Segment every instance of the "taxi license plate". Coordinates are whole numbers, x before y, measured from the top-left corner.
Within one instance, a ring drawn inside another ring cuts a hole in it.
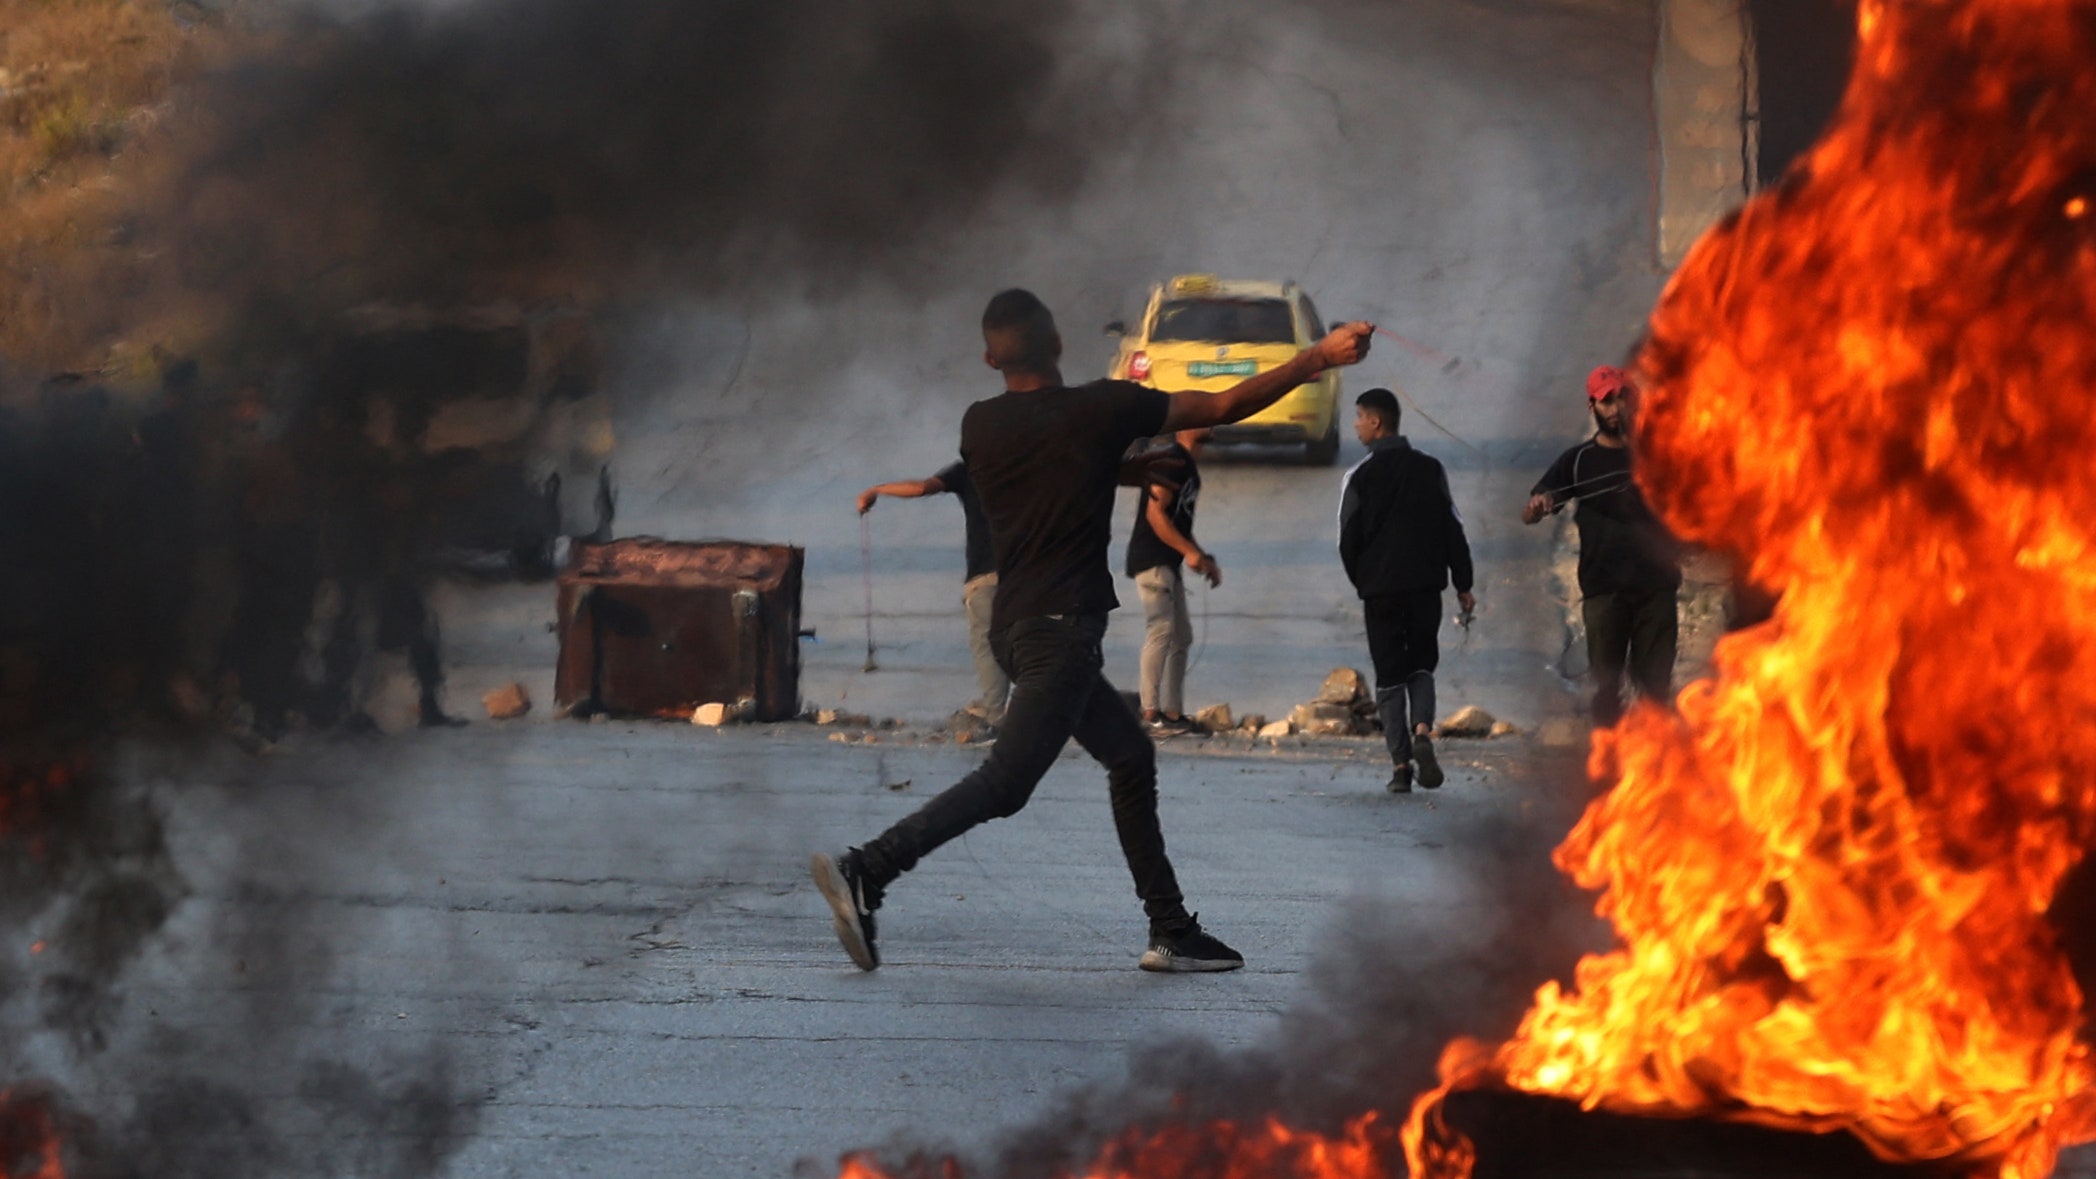
[[[1201,361],[1188,362],[1187,369],[1189,377],[1198,378],[1225,376],[1249,376],[1257,373],[1257,362],[1252,360],[1240,360],[1219,362]]]

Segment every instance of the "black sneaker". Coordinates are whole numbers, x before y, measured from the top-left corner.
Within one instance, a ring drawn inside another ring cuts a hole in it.
[[[1386,784],[1386,790],[1393,794],[1411,793],[1413,778],[1413,769],[1411,763],[1407,762],[1398,765],[1394,768],[1390,778]]]
[[[1154,972],[1220,972],[1243,968],[1244,960],[1239,953],[1200,928],[1196,914],[1182,931],[1168,934],[1153,933],[1149,947],[1138,962],[1141,969]]]
[[[1425,734],[1414,734],[1412,738],[1412,751],[1418,767],[1418,783],[1424,789],[1436,789],[1444,783],[1446,777],[1439,765],[1431,737]]]
[[[867,972],[879,967],[874,910],[880,906],[881,890],[865,879],[857,850],[853,849],[834,859],[827,854],[817,853],[811,857],[811,874],[816,885],[833,910],[835,930],[840,941],[855,964]]]

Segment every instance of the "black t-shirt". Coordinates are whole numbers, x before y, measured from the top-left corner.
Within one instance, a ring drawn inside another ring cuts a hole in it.
[[[1020,620],[1044,615],[1105,613],[1119,606],[1106,558],[1111,538],[1111,518],[1122,456],[1132,442],[1162,432],[1170,395],[1128,382],[1110,381],[1007,393],[972,405],[963,418],[960,449],[991,532],[1000,578],[991,621],[995,632]]]
[[[1151,489],[1146,487],[1138,501],[1127,554],[1126,574],[1132,578],[1149,569],[1164,566],[1179,569],[1183,563],[1183,554],[1160,539],[1149,522],[1147,507]],[[1195,512],[1200,490],[1200,475],[1191,453],[1176,442],[1160,453],[1182,460],[1173,477],[1184,478],[1172,501],[1167,517],[1182,536],[1192,540]]]
[[[970,581],[996,571],[995,557],[989,527],[965,463],[957,461],[937,472],[935,476],[944,486],[945,491],[956,496],[960,502],[965,516],[966,579]]]
[[[1575,520],[1580,536],[1578,579],[1582,594],[1589,596],[1634,590],[1670,590],[1680,586],[1679,545],[1645,502],[1631,475],[1631,453],[1627,447],[1608,447],[1591,440],[1563,453],[1532,489],[1531,494],[1549,494],[1556,505],[1576,498]]]

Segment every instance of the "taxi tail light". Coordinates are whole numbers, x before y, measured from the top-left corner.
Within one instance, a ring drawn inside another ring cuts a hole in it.
[[[1143,351],[1134,351],[1130,357],[1128,367],[1128,380],[1140,381],[1148,379],[1151,374],[1152,365],[1147,353]]]

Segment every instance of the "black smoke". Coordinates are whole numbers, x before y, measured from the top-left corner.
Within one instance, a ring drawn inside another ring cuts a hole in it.
[[[67,328],[79,372],[52,375],[0,356],[0,457],[0,545],[34,572],[0,590],[6,728],[26,739],[102,731],[142,710],[179,723],[224,716],[226,683],[272,738],[287,711],[331,724],[356,717],[340,686],[358,654],[337,650],[322,701],[302,700],[286,669],[320,584],[353,587],[351,608],[390,614],[394,633],[427,629],[406,584],[447,536],[461,487],[508,474],[471,454],[438,454],[423,431],[444,400],[485,395],[434,365],[397,373],[367,359],[387,347],[410,357],[427,338],[372,335],[356,315],[381,307],[433,322],[498,306],[520,322],[548,305],[603,318],[666,297],[731,291],[746,302],[838,298],[867,284],[914,290],[939,280],[944,241],[987,220],[1020,233],[1079,192],[1097,163],[1131,151],[1161,152],[1174,124],[1170,60],[1135,56],[1145,18],[1064,0],[1025,4],[924,0],[885,3],[485,0],[468,4],[387,6],[349,17],[296,7],[250,35],[246,54],[181,88],[147,152],[159,166],[128,172],[118,224],[78,236],[34,280]],[[106,375],[114,356],[154,358],[159,389],[112,395]],[[536,508],[521,488],[504,501],[521,529]]]
[[[10,944],[49,943],[7,962],[9,1032],[0,1039],[0,1087],[31,1093],[69,1127],[68,1157],[81,1175],[434,1174],[469,1133],[484,1085],[436,1049],[373,1066],[309,1055],[296,1040],[301,1011],[263,1010],[244,1028],[142,1031],[128,984],[188,905],[208,903],[245,931],[222,945],[225,970],[268,978],[324,976],[334,936],[259,895],[200,896],[167,831],[191,782],[224,771],[224,734],[255,751],[301,726],[354,731],[361,715],[351,691],[375,642],[436,651],[425,597],[460,474],[499,469],[480,455],[431,452],[420,432],[452,392],[426,379],[352,380],[359,356],[419,338],[396,331],[378,344],[358,312],[387,307],[443,324],[498,306],[520,321],[551,305],[588,317],[691,292],[819,302],[871,284],[909,292],[939,279],[941,243],[991,217],[1019,232],[1080,192],[1100,159],[1168,140],[1170,73],[1107,48],[1140,40],[1093,24],[1074,0],[816,3],[811,0],[508,0],[423,8],[233,10],[261,24],[233,39],[248,49],[175,93],[137,148],[152,165],[119,170],[114,219],[67,237],[29,277],[59,336],[0,360],[0,632],[0,835],[9,886],[0,914]],[[193,761],[142,786],[118,752],[143,745]],[[126,1108],[99,1108],[94,1077],[125,1077]],[[237,859],[203,875],[237,883],[249,866]],[[266,854],[242,837],[235,857]]]
[[[381,297],[449,300],[732,290],[761,298],[833,295],[866,282],[916,285],[936,272],[942,238],[985,217],[1050,212],[1081,190],[1098,162],[1167,143],[1174,123],[1170,61],[1107,49],[1148,18],[1057,0],[1026,4],[915,0],[886,3],[636,0],[609,6],[566,0],[486,1],[439,8],[396,8],[346,21],[309,11],[297,19],[289,48],[205,81],[196,125],[178,140],[181,167],[133,229],[179,257],[183,287],[250,304],[267,297],[276,315]]]

